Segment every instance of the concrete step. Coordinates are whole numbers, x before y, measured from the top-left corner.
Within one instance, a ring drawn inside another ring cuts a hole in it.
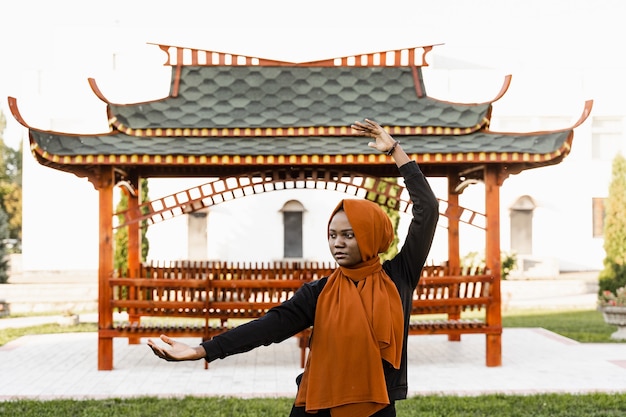
[[[96,282],[92,283],[55,283],[9,284],[4,284],[0,285],[0,301],[3,300],[8,304],[11,313],[32,313],[61,312],[69,310],[76,311],[97,311],[98,290]]]

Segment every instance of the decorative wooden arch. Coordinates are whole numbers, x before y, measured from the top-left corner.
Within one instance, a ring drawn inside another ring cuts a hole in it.
[[[392,209],[405,213],[410,211],[412,203],[404,187],[396,182],[381,178],[350,172],[344,172],[319,168],[303,170],[295,167],[289,169],[283,168],[270,171],[260,171],[234,177],[220,178],[150,201],[139,203],[134,208],[114,213],[115,218],[124,218],[114,227],[118,228],[145,221],[149,225],[161,222],[180,215],[188,214],[239,198],[268,192],[295,189],[312,189],[342,192],[352,196],[369,199]],[[438,199],[440,203],[440,215],[485,230],[485,214],[460,206],[450,206],[446,200]],[[136,197],[136,190],[129,193]]]
[[[507,75],[500,91],[488,102],[467,104],[440,100],[428,96],[422,71],[433,45],[347,56],[312,62],[296,63],[167,45],[158,45],[167,55],[166,65],[172,68],[170,95],[162,99],[143,103],[117,104],[107,99],[92,78],[88,80],[94,94],[106,103],[110,131],[100,134],[80,134],[49,131],[30,126],[21,116],[15,98],[8,97],[12,115],[28,129],[32,154],[40,164],[89,179],[99,193],[99,329],[109,328],[112,323],[108,281],[113,275],[113,194],[115,186],[123,184],[130,195],[125,225],[129,228],[129,273],[136,273],[139,262],[139,219],[154,221],[162,214],[195,210],[230,192],[255,192],[255,188],[322,181],[328,187],[352,187],[360,192],[368,188],[356,184],[357,178],[368,177],[378,186],[381,178],[398,176],[393,159],[363,146],[363,138],[351,134],[350,123],[372,116],[402,142],[403,148],[420,166],[427,177],[445,177],[448,181],[447,203],[444,213],[448,218],[448,267],[454,271],[460,268],[459,224],[468,213],[472,224],[484,221],[486,266],[494,275],[494,304],[486,311],[492,323],[501,323],[500,298],[500,187],[509,175],[531,169],[560,163],[571,149],[574,129],[584,122],[591,111],[592,101],[586,102],[581,117],[574,125],[559,130],[539,132],[496,132],[489,130],[493,103],[505,95],[512,78]],[[217,178],[208,188],[220,184],[224,190],[201,191],[195,187],[148,204],[151,210],[147,218],[140,215],[143,203],[138,201],[140,178],[193,177]],[[485,214],[481,215],[459,207],[458,197],[468,182],[483,181],[485,190]],[[501,334],[488,334],[487,339],[487,366],[501,366]],[[99,338],[98,370],[112,369],[112,339]],[[396,201],[401,209],[408,209],[407,198],[394,196],[387,201]]]

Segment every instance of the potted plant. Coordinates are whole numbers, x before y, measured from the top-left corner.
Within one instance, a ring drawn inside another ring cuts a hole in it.
[[[64,312],[62,316],[60,316],[58,321],[59,325],[64,326],[75,326],[79,324],[79,315],[74,312],[70,309],[69,309]]]
[[[609,324],[618,326],[618,330],[611,335],[611,338],[621,340],[626,339],[626,286],[618,288],[615,292],[608,290],[604,290],[600,295],[598,301],[599,310],[603,313],[605,322]]]

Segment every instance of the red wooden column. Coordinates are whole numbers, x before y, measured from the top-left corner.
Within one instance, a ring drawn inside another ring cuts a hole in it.
[[[452,275],[456,275],[460,273],[460,253],[459,230],[459,195],[455,190],[457,182],[457,177],[455,173],[448,176],[448,192],[447,190],[448,210],[449,214],[447,218],[448,224],[448,229],[447,233],[448,237],[448,274]],[[459,334],[448,334],[448,341],[461,341],[461,335]],[[460,319],[460,312],[454,316],[449,315],[450,319]]]
[[[486,266],[495,277],[493,284],[493,301],[487,309],[487,321],[492,325],[501,326],[502,322],[501,311],[501,289],[500,226],[499,222],[500,218],[500,193],[499,166],[487,165],[484,172],[486,207],[486,247],[485,252]],[[486,337],[486,365],[493,367],[502,365],[501,340],[501,333],[497,334],[488,334]]]
[[[128,250],[127,254],[128,278],[139,278],[141,245],[140,234],[140,223],[135,221],[128,224]],[[138,211],[140,192],[140,180],[132,180],[132,190],[125,190],[128,198],[128,206],[129,212],[134,213]],[[129,311],[129,322],[139,324],[141,318],[133,311]],[[128,338],[129,344],[139,344],[141,338],[137,336]],[[130,298],[134,298],[136,294],[130,294]],[[135,291],[135,288],[130,288],[131,291]]]
[[[113,338],[103,336],[103,330],[111,328],[113,324],[113,313],[110,303],[111,299],[109,281],[113,276],[114,272],[113,225],[113,204],[114,172],[113,168],[109,166],[101,166],[98,177],[95,181],[96,188],[99,192],[99,261],[98,284],[98,326],[99,330],[98,345],[98,370],[113,370]]]
[[[127,226],[128,228],[128,273],[130,278],[139,278],[141,251],[140,226],[140,222],[134,221]],[[139,212],[140,185],[138,181],[132,185],[135,192],[128,192],[128,210],[132,213]]]

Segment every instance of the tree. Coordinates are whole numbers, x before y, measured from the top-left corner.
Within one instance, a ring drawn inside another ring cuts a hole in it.
[[[22,153],[21,146],[16,150],[6,145],[3,137],[6,126],[6,119],[3,113],[0,111],[0,284],[8,282],[10,262],[8,256],[9,252],[15,252],[20,250],[19,240],[21,239],[22,219],[22,161],[21,157]],[[9,244],[10,240],[18,243]]]
[[[397,209],[393,208],[396,204],[400,193],[400,187],[392,185],[389,191],[391,198],[383,194],[389,184],[399,184],[396,177],[381,178],[382,182],[378,183],[378,189],[373,190],[375,178],[367,178],[363,186],[369,190],[365,198],[378,204],[381,208],[390,218],[394,232],[394,238],[388,250],[380,256],[381,261],[393,259],[398,252],[399,237],[398,239],[398,228],[400,220],[400,215]]]
[[[8,216],[0,206],[0,284],[7,283],[9,278],[9,260],[7,254],[7,248],[6,243],[8,236]]]
[[[120,227],[115,230],[114,237],[115,242],[114,269],[120,272],[120,276],[126,276],[128,271],[128,227]],[[149,249],[149,242],[146,235],[147,229],[147,221],[141,221],[141,250],[140,259],[142,262],[146,260]],[[120,200],[116,208],[117,213],[121,213],[128,209],[128,197],[125,192],[122,192]],[[148,201],[148,179],[141,179],[141,191],[140,202]],[[118,214],[118,221],[124,222],[123,214]],[[146,214],[147,207],[142,212]]]
[[[609,187],[609,191],[605,206],[604,231],[604,248],[606,253],[604,260],[604,268],[599,275],[599,293],[601,294],[606,290],[613,292],[617,289],[626,285],[626,160],[621,154],[617,154],[613,161],[612,168],[612,177]]]
[[[21,240],[22,224],[22,143],[16,150],[6,145],[3,138],[4,131],[6,127],[6,119],[3,113],[0,111],[0,206],[7,216],[8,228],[8,235],[6,238]]]

